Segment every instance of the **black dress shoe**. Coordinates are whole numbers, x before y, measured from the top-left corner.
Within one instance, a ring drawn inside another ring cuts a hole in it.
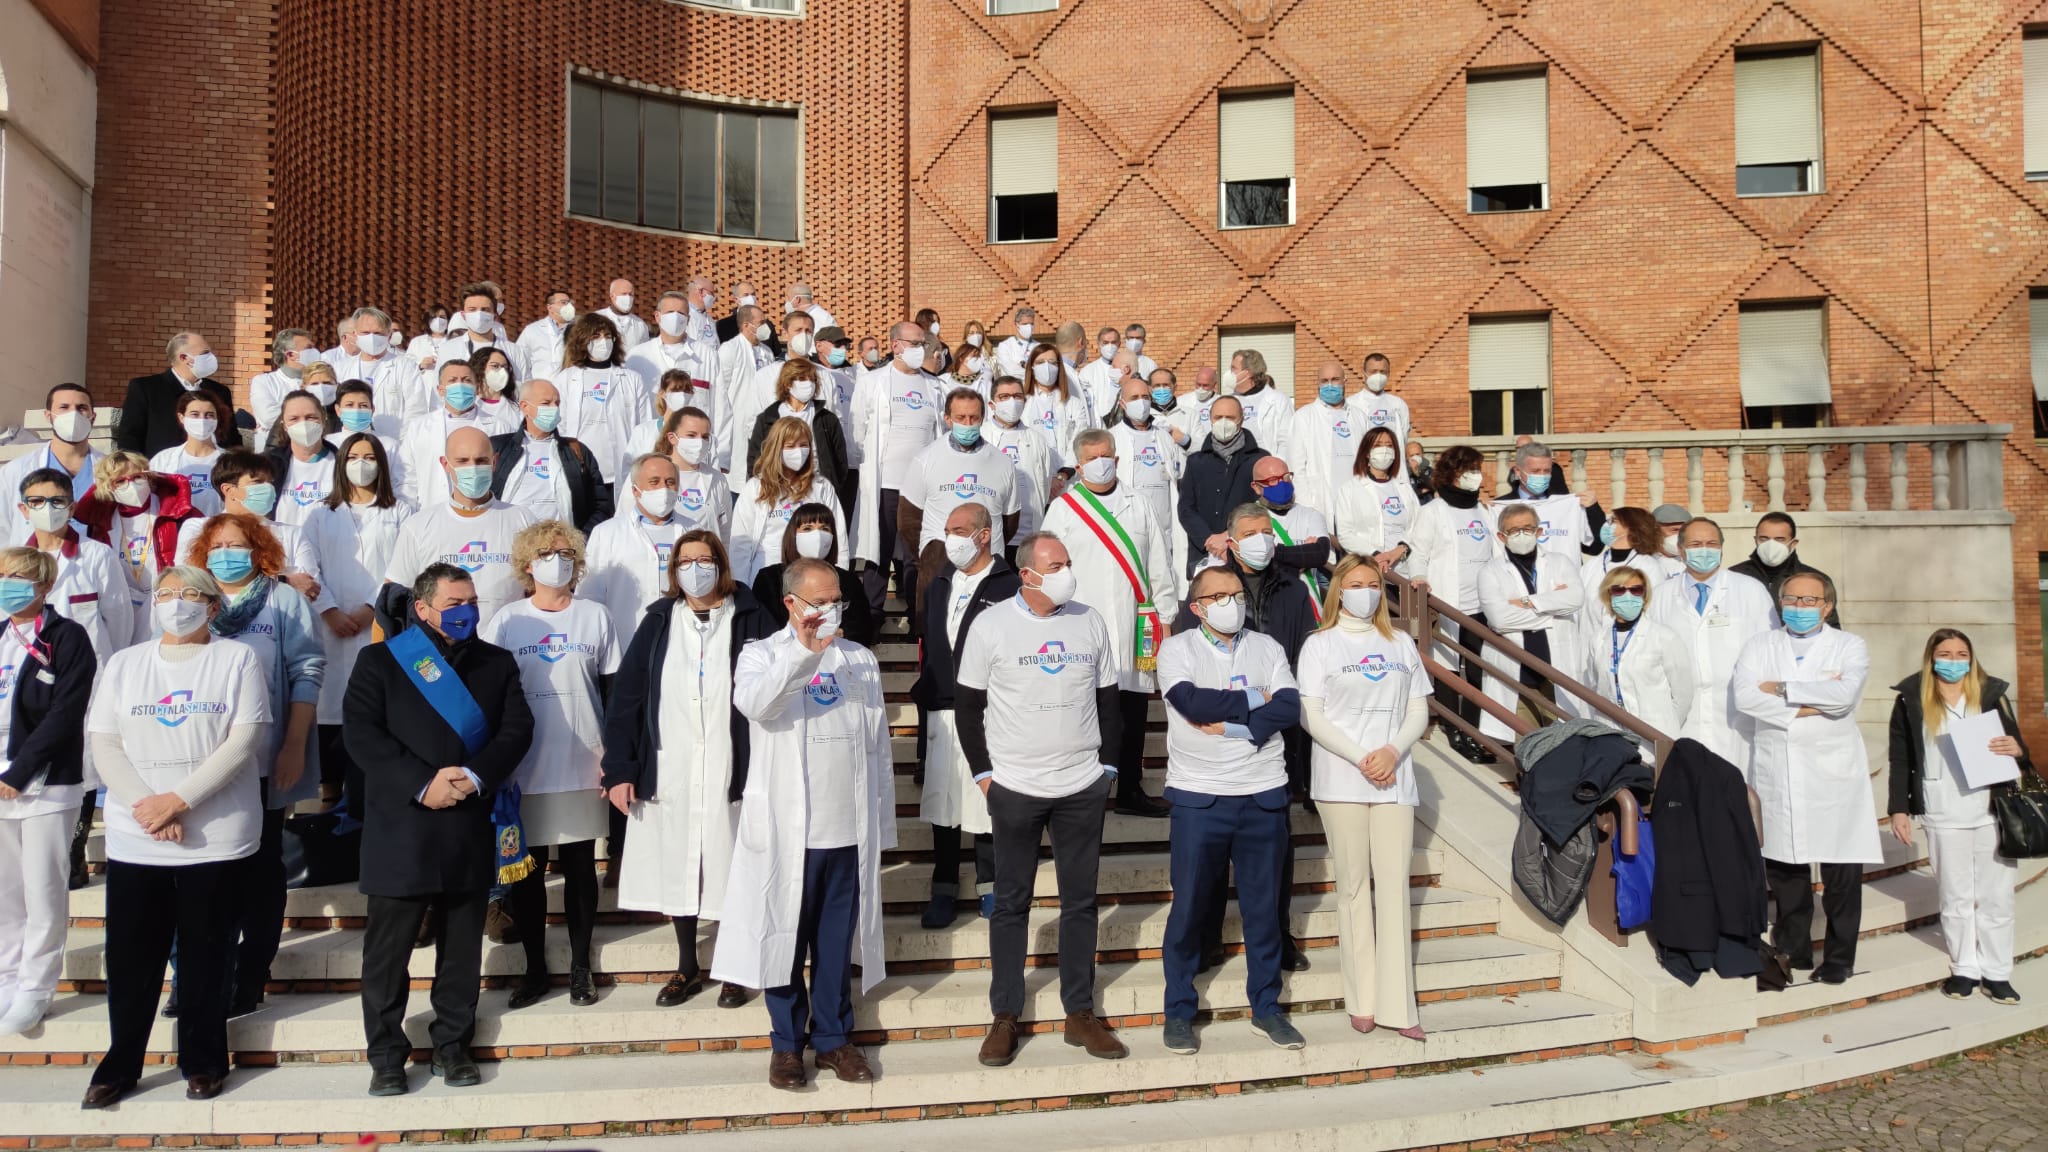
[[[405,1067],[381,1069],[373,1072],[368,1094],[373,1097],[397,1096],[407,1094],[409,1087]]]
[[[432,1066],[433,1075],[440,1077],[447,1086],[454,1087],[467,1087],[476,1086],[481,1083],[480,1070],[473,1059],[463,1056],[445,1063],[437,1060]]]
[[[81,1102],[81,1110],[99,1110],[108,1108],[116,1103],[135,1087],[134,1081],[115,1084],[91,1084]]]
[[[586,968],[572,969],[570,980],[570,1000],[573,1006],[588,1006],[597,1003],[599,998],[594,988],[592,973]]]
[[[1834,985],[1844,984],[1851,974],[1847,969],[1832,965],[1823,965],[1814,971],[1812,982]]]
[[[1286,937],[1284,942],[1281,966],[1285,972],[1299,972],[1308,970],[1311,966],[1309,960],[1292,937]]]
[[[720,994],[717,1000],[717,1006],[722,1009],[736,1009],[744,1006],[748,1000],[748,991],[743,987],[735,983],[727,982],[722,985]]]
[[[680,973],[671,977],[658,994],[655,1003],[657,1007],[672,1007],[683,1003],[698,994],[704,988],[704,980],[701,973],[694,973],[686,977]]]
[[[544,975],[537,980],[529,981],[522,979],[521,983],[515,987],[508,1001],[508,1010],[518,1010],[531,1006],[545,997],[550,986]]]
[[[1139,817],[1154,818],[1163,818],[1170,815],[1172,808],[1171,804],[1163,800],[1151,797],[1141,792],[1127,799],[1120,799],[1116,804],[1114,810],[1120,814]]]
[[[171,993],[160,1010],[160,1015],[167,1019],[176,1019],[179,1014],[179,1007],[175,984]]]
[[[1203,951],[1197,970],[1198,975],[1223,965],[1228,959],[1228,954],[1221,945]]]
[[[209,1100],[219,1096],[224,1089],[226,1080],[226,1075],[202,1074],[190,1076],[186,1082],[186,1097],[190,1100]]]
[[[264,1002],[264,993],[261,984],[250,989],[237,988],[232,996],[227,1015],[232,1018],[248,1015],[258,1010]]]

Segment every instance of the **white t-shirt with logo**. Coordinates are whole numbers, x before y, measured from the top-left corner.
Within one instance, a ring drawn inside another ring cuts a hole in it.
[[[1071,602],[1045,618],[1026,608],[1020,596],[988,607],[975,619],[959,649],[957,684],[987,691],[986,734],[994,782],[1024,795],[1054,799],[1072,795],[1094,784],[1112,750],[1101,749],[1096,706],[1096,691],[1119,683],[1108,626],[1094,609]]]
[[[805,778],[808,797],[806,847],[818,849],[839,848],[858,843],[858,819],[854,782],[856,759],[865,754],[866,729],[858,701],[849,700],[844,683],[844,657],[835,643],[821,652],[818,670],[804,690]]]
[[[1206,734],[1168,704],[1168,787],[1218,796],[1247,796],[1287,784],[1283,739],[1278,732],[1257,748],[1240,736]],[[1199,627],[1171,636],[1160,646],[1158,671],[1162,694],[1185,682],[1199,689],[1235,691],[1257,690],[1268,694],[1297,687],[1282,647],[1264,633],[1243,630],[1227,649]]]
[[[913,462],[941,433],[941,422],[930,376],[900,373],[889,364],[875,372],[875,383],[886,389],[887,425],[881,463],[880,483],[882,488],[900,490],[907,481]]]
[[[556,436],[541,439],[525,436],[521,448],[521,459],[508,478],[502,498],[507,503],[526,508],[533,513],[536,520],[566,518],[571,506]]]
[[[598,789],[603,745],[603,713],[596,678],[617,672],[622,652],[608,613],[600,603],[576,598],[563,610],[548,612],[535,607],[531,599],[521,599],[505,606],[479,634],[483,640],[512,652],[520,668],[523,690],[534,720],[533,738],[514,776],[522,790],[533,795]]]
[[[1458,593],[1457,608],[1468,613],[1479,610],[1479,574],[1494,556],[1498,505],[1481,505],[1468,510],[1450,509],[1454,537],[1457,549]]]
[[[333,488],[338,452],[328,451],[310,461],[301,461],[294,455],[290,456],[286,476],[278,492],[275,519],[280,524],[301,525],[309,518],[315,508],[323,504]]]
[[[1378,509],[1382,527],[1382,550],[1391,550],[1408,540],[1420,503],[1413,487],[1397,473],[1392,480],[1380,481],[1367,477],[1356,478],[1353,482],[1363,485],[1372,505]]]
[[[481,625],[491,620],[500,609],[526,595],[512,570],[511,555],[514,536],[535,519],[529,510],[495,500],[474,516],[463,515],[447,504],[418,511],[404,523],[385,575],[386,581],[408,587],[428,565],[439,561],[451,564],[470,574],[477,589]]]
[[[1021,507],[1017,468],[1009,456],[997,446],[981,440],[971,452],[958,449],[949,435],[925,447],[912,462],[899,489],[901,496],[922,511],[919,549],[943,536],[947,519],[954,510],[967,502],[980,503],[990,514],[995,535],[1001,535],[1004,516],[1018,513]]]
[[[1582,546],[1594,542],[1585,510],[1574,494],[1566,493],[1533,500],[1509,497],[1495,502],[1496,516],[1499,510],[1516,503],[1525,504],[1534,510],[1539,520],[1539,549],[1551,552],[1566,559],[1577,569],[1584,561]]]
[[[238,641],[215,638],[187,659],[175,663],[160,656],[160,642],[143,643],[115,654],[98,677],[87,731],[119,735],[126,756],[152,794],[174,790],[225,741],[232,726],[270,722],[266,674],[252,649]],[[258,775],[253,764],[181,816],[182,843],[158,842],[140,828],[129,805],[114,801],[105,806],[108,857],[127,864],[180,865],[245,858],[255,852],[260,838],[261,817]]]
[[[1324,715],[1338,729],[1368,751],[1388,745],[1402,726],[1410,700],[1430,696],[1431,687],[1414,640],[1402,631],[1385,638],[1375,629],[1354,633],[1336,625],[1317,632],[1306,641],[1296,664],[1301,697],[1322,700]],[[1411,756],[1404,755],[1397,765],[1393,786],[1384,789],[1372,784],[1356,766],[1317,744],[1311,754],[1311,795],[1318,802],[1418,804],[1415,768]]]
[[[724,474],[714,469],[707,471],[687,471],[679,473],[677,498],[672,517],[680,522],[684,531],[706,529],[717,533],[723,541],[728,537],[732,506],[730,489]],[[625,509],[632,497],[628,491],[618,507]]]
[[[220,454],[218,449],[206,456],[196,457],[187,453],[182,442],[157,452],[150,460],[150,470],[161,474],[184,476],[188,481],[193,505],[207,516],[218,514],[222,508],[221,499],[212,487],[210,473]]]

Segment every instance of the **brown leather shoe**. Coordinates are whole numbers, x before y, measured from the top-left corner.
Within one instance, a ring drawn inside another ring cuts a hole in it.
[[[983,1066],[1002,1067],[1011,1063],[1015,1056],[1019,1035],[1018,1017],[1011,1013],[997,1013],[979,1051],[979,1061]]]
[[[829,1068],[841,1082],[867,1083],[875,1081],[875,1076],[860,1050],[854,1044],[848,1043],[826,1052],[815,1053],[814,1059],[820,1073]]]
[[[195,1074],[186,1080],[186,1097],[190,1100],[209,1100],[219,1096],[224,1089],[226,1076],[203,1074]]]
[[[1121,1059],[1128,1055],[1128,1050],[1103,1021],[1091,1013],[1070,1013],[1065,1020],[1065,1038],[1068,1045],[1083,1046],[1089,1055],[1103,1059]]]
[[[794,1090],[803,1088],[807,1082],[801,1052],[774,1051],[771,1055],[768,1080],[772,1088]]]
[[[91,1084],[81,1103],[81,1110],[99,1110],[109,1108],[118,1102],[136,1086],[134,1080],[122,1083],[112,1084]]]

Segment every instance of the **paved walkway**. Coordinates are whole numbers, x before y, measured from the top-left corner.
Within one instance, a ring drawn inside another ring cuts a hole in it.
[[[1699,1121],[1672,1121],[1568,1139],[1562,1146],[1577,1152],[1868,1152],[1895,1149],[1917,1152],[2048,1152],[2048,1034],[2037,1033],[1925,1069],[1896,1074],[1889,1082],[1755,1105],[1739,1111],[1716,1112]]]

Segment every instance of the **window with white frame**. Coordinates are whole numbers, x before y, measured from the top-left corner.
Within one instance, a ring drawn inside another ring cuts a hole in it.
[[[2048,438],[2048,290],[2036,289],[2029,298],[2030,344],[2030,370],[2034,401],[2033,406],[2036,439]]]
[[[742,11],[793,14],[798,12],[798,0],[682,0],[683,3]]]
[[[1047,110],[1013,114],[989,114],[989,239],[996,243],[1046,241],[1058,237],[1058,143],[1056,110]]]
[[[1468,316],[1468,372],[1471,431],[1474,436],[1541,435],[1547,432],[1551,375],[1551,317],[1547,314]]]
[[[1739,308],[1740,384],[1746,427],[1823,427],[1827,422],[1831,404],[1825,301],[1747,304]]]
[[[2048,180],[2048,32],[2027,35],[2023,41],[2023,142],[2025,176],[2030,180]]]
[[[1292,91],[1225,95],[1219,96],[1219,216],[1225,228],[1276,227],[1294,223],[1294,95]]]
[[[1809,49],[1741,54],[1735,61],[1735,99],[1737,190],[1739,196],[1801,195],[1822,191],[1822,116],[1818,51]]]
[[[992,16],[1010,15],[1058,10],[1058,0],[988,0],[988,14]]]
[[[1237,352],[1256,351],[1264,358],[1267,374],[1272,380],[1274,389],[1283,396],[1294,397],[1295,363],[1295,333],[1292,327],[1219,329],[1219,362],[1228,368]]]
[[[568,131],[568,212],[620,224],[738,238],[790,241],[799,239],[800,141],[796,111],[702,103],[575,80],[570,83]]]
[[[1468,208],[1473,213],[1542,210],[1548,208],[1547,72],[1468,75],[1466,88]]]

